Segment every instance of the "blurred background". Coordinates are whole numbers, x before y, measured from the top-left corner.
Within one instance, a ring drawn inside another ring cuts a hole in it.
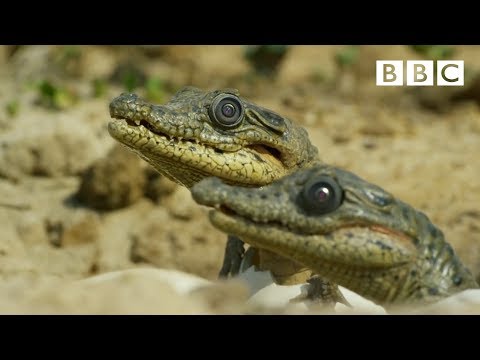
[[[35,284],[64,279],[78,279],[108,271],[144,266],[178,269],[215,280],[223,258],[225,236],[209,224],[205,210],[194,203],[188,191],[159,176],[144,162],[114,142],[106,130],[111,99],[123,92],[134,92],[154,103],[164,103],[182,86],[191,85],[210,90],[224,87],[237,88],[243,96],[306,127],[324,162],[343,167],[380,186],[424,212],[441,228],[461,258],[479,279],[480,271],[480,66],[480,46],[285,46],[0,46],[0,274],[2,299],[27,291]],[[452,59],[465,61],[465,87],[379,87],[375,86],[375,60]]]

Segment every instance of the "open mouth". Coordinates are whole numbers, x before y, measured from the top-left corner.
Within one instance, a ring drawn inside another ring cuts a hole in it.
[[[224,214],[230,216],[238,216],[237,213],[227,206],[225,205],[220,205],[216,207],[216,208]]]

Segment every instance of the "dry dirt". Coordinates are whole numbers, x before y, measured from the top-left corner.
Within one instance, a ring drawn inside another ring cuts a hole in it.
[[[93,97],[92,80],[112,77],[121,64],[133,64],[148,77],[157,76],[165,82],[165,102],[180,86],[191,85],[206,89],[231,87],[239,89],[242,96],[284,115],[305,126],[325,162],[341,166],[382,187],[424,212],[441,228],[461,258],[478,278],[480,273],[480,96],[474,86],[466,100],[454,101],[463,88],[388,88],[375,86],[375,59],[413,59],[421,57],[405,46],[361,46],[357,63],[343,70],[337,67],[334,59],[341,46],[295,46],[286,56],[275,79],[262,79],[252,74],[239,46],[182,46],[136,47],[85,46],[74,48],[78,55],[67,57],[64,46],[28,46],[0,48],[0,289],[0,313],[63,312],[130,312],[133,301],[145,312],[181,312],[186,307],[201,312],[209,306],[187,298],[170,296],[167,288],[152,291],[148,279],[122,289],[121,282],[91,297],[70,288],[68,282],[109,271],[142,267],[177,269],[209,279],[215,279],[223,257],[225,236],[209,224],[205,209],[195,205],[188,191],[157,175],[142,161],[114,143],[106,129],[109,101],[124,90],[121,83],[108,82],[105,95]],[[78,101],[59,110],[39,105],[39,93],[32,84],[46,79],[75,93]],[[465,67],[474,72],[480,70],[480,47],[456,46],[455,58],[465,60]],[[53,287],[69,298],[70,307],[51,294]],[[126,300],[109,309],[114,293]],[[163,308],[157,304],[160,292],[169,299]],[[14,101],[19,110],[14,116],[7,109]],[[144,95],[143,87],[134,91]]]

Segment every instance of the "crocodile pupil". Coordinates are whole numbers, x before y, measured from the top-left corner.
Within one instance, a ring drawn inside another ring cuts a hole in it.
[[[312,179],[306,183],[301,195],[300,204],[305,210],[314,215],[321,215],[332,211],[339,207],[343,197],[343,193],[341,188],[333,178],[326,176],[322,176]]]
[[[241,123],[244,114],[244,110],[241,102],[238,98],[233,95],[229,94],[219,94],[213,101],[209,111],[211,120],[217,124],[221,128],[232,128],[237,126]]]
[[[224,116],[229,117],[229,118],[234,116],[236,111],[235,112],[235,107],[231,104],[225,104],[222,108],[222,113]]]
[[[325,186],[321,186],[323,187],[318,188],[315,193],[315,197],[319,202],[323,202],[327,201],[330,195],[330,190]]]

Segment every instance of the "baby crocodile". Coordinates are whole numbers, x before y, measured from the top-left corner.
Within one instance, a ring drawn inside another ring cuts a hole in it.
[[[350,172],[323,164],[307,169],[303,169],[259,189],[248,189],[224,184],[217,178],[206,179],[193,187],[192,194],[197,203],[217,208],[210,213],[210,221],[219,229],[237,235],[253,246],[271,251],[297,261],[314,270],[324,278],[350,289],[367,298],[382,305],[432,302],[466,289],[479,287],[471,273],[462,263],[439,229],[430,222],[426,215],[394,197],[379,187],[363,180]]]
[[[306,130],[273,112],[240,98],[237,90],[227,89],[208,92],[192,87],[185,87],[176,93],[166,105],[153,105],[141,99],[136,94],[122,94],[110,103],[110,116],[115,119],[108,124],[108,130],[112,137],[128,147],[149,163],[159,172],[170,179],[188,188],[205,177],[216,176],[228,183],[245,186],[259,187],[283,176],[300,167],[305,166],[318,158],[318,150],[310,143]]]
[[[173,98],[165,105],[153,105],[133,94],[123,94],[111,101],[110,114],[113,119],[108,125],[108,130],[113,138],[125,145],[149,163],[159,172],[170,179],[188,188],[204,178],[213,176],[218,177],[227,183],[247,187],[260,187],[284,176],[297,169],[307,167],[318,161],[318,150],[309,140],[306,130],[272,111],[254,104],[239,96],[239,91],[232,89],[225,89],[208,92],[192,87],[185,87],[175,94]],[[311,276],[311,271],[303,266],[267,251],[259,251],[264,269],[270,269],[278,284],[304,283]],[[243,241],[230,236],[227,246],[225,260],[220,275],[237,274],[243,252]]]

